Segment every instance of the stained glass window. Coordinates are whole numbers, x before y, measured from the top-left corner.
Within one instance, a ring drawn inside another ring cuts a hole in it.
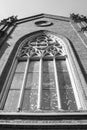
[[[81,105],[76,89],[73,89],[76,87],[74,83],[73,77],[70,71],[69,63],[67,62],[68,56],[64,43],[61,39],[54,35],[49,33],[41,33],[37,35],[28,39],[20,45],[17,55],[17,63],[15,68],[14,73],[11,79],[11,82],[9,86],[9,90],[6,98],[4,102],[4,105],[3,110],[6,111],[27,112],[38,113],[54,113],[62,111],[75,111],[80,109]]]

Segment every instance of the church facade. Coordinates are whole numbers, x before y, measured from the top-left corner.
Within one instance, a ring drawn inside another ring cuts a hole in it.
[[[87,19],[85,16],[72,14],[71,13],[70,18],[61,16],[57,16],[45,14],[40,14],[35,16],[19,19],[13,16],[8,18],[1,21],[0,26],[0,126],[1,130],[25,129],[63,129],[61,130],[68,129],[87,129]]]

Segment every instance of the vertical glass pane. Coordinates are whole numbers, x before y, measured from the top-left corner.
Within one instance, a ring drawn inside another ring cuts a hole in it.
[[[28,72],[39,72],[39,61],[30,61],[29,68]]]
[[[20,91],[18,90],[10,90],[5,104],[4,109],[6,111],[16,111],[18,103]]]
[[[19,61],[15,72],[24,72],[25,71],[26,61]]]
[[[55,89],[55,79],[54,72],[43,72],[43,76],[42,89]]]
[[[17,73],[17,71],[14,75],[11,85],[11,88],[9,89],[21,89],[23,78],[24,74],[22,73]]]
[[[56,63],[57,71],[67,72],[68,70],[67,71],[66,61],[64,60],[56,60]]]
[[[24,92],[24,96],[23,100],[22,109],[24,111],[30,111],[35,112],[37,109],[37,102],[38,92],[39,78],[39,61],[30,61],[28,73],[27,78],[26,84]]]
[[[49,73],[54,72],[54,69],[53,60],[43,60],[43,74],[45,72]]]
[[[41,105],[41,107],[42,111],[47,110],[50,112],[54,112],[58,111],[58,104],[57,100],[56,89],[46,89],[48,90],[43,89],[42,92]]]
[[[56,61],[57,67],[58,79],[59,85],[60,95],[62,107],[63,110],[67,110],[72,111],[73,110],[77,110],[77,107],[74,95],[71,83],[69,75],[66,64],[66,61],[61,61],[63,60],[57,61],[59,60]]]
[[[41,109],[44,110],[49,110],[51,113],[51,111],[55,111],[58,110],[57,106],[58,108],[57,99],[56,88],[55,83],[54,68],[53,61],[49,60],[50,61],[46,60],[46,62],[44,59],[43,64],[43,73],[42,77],[43,75],[42,86],[42,92],[41,105]]]
[[[33,72],[31,73],[32,72],[28,73],[27,78],[26,84],[25,88],[28,89],[38,89],[39,77],[39,73],[37,72]]]
[[[26,62],[22,61],[20,62],[18,62],[14,75],[11,83],[9,92],[7,98],[6,102],[5,103],[4,110],[9,111],[16,111],[19,99],[20,92],[22,85],[24,75],[25,65],[26,67]]]
[[[35,112],[37,109],[37,100],[38,90],[36,89],[25,89],[24,93],[24,97],[23,101],[22,110],[23,111]]]

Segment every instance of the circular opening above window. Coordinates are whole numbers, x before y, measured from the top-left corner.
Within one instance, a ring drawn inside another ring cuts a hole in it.
[[[50,26],[54,24],[53,23],[49,21],[42,20],[40,21],[36,21],[35,24],[40,27]]]

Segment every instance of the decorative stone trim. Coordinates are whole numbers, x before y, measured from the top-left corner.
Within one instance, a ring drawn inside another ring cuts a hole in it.
[[[53,23],[49,21],[41,20],[39,21],[37,21],[35,22],[36,26],[40,27],[44,27],[53,25]]]

